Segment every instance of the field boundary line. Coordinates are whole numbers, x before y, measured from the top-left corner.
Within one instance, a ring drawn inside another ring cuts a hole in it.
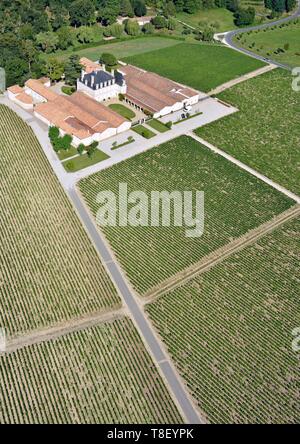
[[[123,307],[126,307],[128,315],[133,322],[143,342],[143,343],[167,388],[185,423],[192,424],[206,424],[206,419],[205,414],[201,411],[199,406],[192,396],[184,380],[181,376],[171,358],[167,348],[145,312],[142,299],[132,287],[130,282],[127,276],[116,257],[107,238],[99,228],[95,222],[95,218],[87,205],[77,183],[68,193],[70,199],[85,229],[89,231],[93,230],[93,236],[91,236],[93,243],[98,251],[102,261],[107,269],[110,277],[122,299]]]
[[[256,177],[269,185],[278,191],[284,194],[288,197],[293,200],[298,204],[300,204],[300,197],[267,177],[230,155],[203,139],[198,136],[193,132],[189,132],[187,135],[191,137],[214,152],[220,155],[241,168]]]
[[[93,327],[99,324],[104,323],[112,322],[123,317],[128,316],[128,312],[123,306],[122,308],[108,312],[90,315],[55,325],[55,326],[38,330],[34,330],[28,333],[11,339],[7,341],[6,351],[3,355],[14,352],[19,349],[37,344],[54,340],[62,336]]]
[[[178,273],[167,280],[159,286],[144,295],[143,300],[144,304],[152,303],[161,296],[185,284],[197,276],[207,271],[233,254],[245,248],[272,231],[276,229],[286,222],[300,215],[300,205],[295,205],[286,211],[276,216],[271,220],[250,231],[246,234],[213,252],[195,264]]]
[[[219,94],[228,89],[236,85],[244,82],[248,80],[259,76],[273,70],[278,68],[278,66],[273,64],[268,64],[268,65],[250,72],[250,73],[245,74],[235,79],[233,79],[220,85],[206,94],[210,96]]]

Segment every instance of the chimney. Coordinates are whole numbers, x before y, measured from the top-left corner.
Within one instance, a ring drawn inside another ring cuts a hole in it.
[[[95,79],[94,75],[91,75],[91,87],[95,86],[94,85]]]
[[[83,69],[81,71],[81,80],[83,83],[85,73]]]

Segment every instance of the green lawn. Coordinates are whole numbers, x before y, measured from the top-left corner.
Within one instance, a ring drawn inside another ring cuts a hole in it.
[[[67,159],[78,154],[77,149],[75,147],[71,147],[68,151],[63,150],[58,153],[57,154],[60,160],[62,160],[62,161]]]
[[[300,162],[300,144],[299,133],[300,111],[300,93],[293,91],[291,86],[292,78],[291,73],[277,69],[275,70],[235,86],[219,95],[220,99],[224,100],[239,108],[240,112],[200,128],[196,131],[198,135],[217,146],[276,182],[300,195],[300,182],[299,178]]]
[[[157,37],[142,37],[135,39],[129,39],[121,42],[111,43],[103,45],[103,44],[90,48],[83,49],[76,51],[59,51],[55,53],[55,56],[64,60],[73,54],[77,54],[81,57],[87,57],[94,61],[99,60],[100,55],[104,52],[112,53],[118,58],[122,58],[163,48],[172,47],[170,46],[178,45],[179,41],[171,38]],[[53,54],[44,55],[44,58],[48,58],[54,55]]]
[[[178,82],[206,92],[232,79],[264,66],[262,62],[222,46],[213,45],[193,44],[183,43],[175,46],[125,58],[126,62],[157,73]]]
[[[211,423],[260,423],[281,424],[300,423],[299,383],[299,354],[292,350],[293,329],[300,326],[299,271],[299,245],[300,218],[289,222],[245,249],[235,254],[176,290],[164,295],[157,301],[146,307],[151,319],[161,335],[180,372],[201,409]]]
[[[300,47],[299,43],[300,37],[300,20],[287,24],[264,30],[246,33],[242,35],[239,39],[235,38],[237,44],[245,48],[264,56],[275,60],[281,63],[290,65],[290,66],[295,67],[300,65]],[[277,50],[279,49],[283,50],[283,52]],[[284,48],[286,44],[288,47]]]
[[[203,237],[186,237],[186,227],[176,226],[171,222],[170,227],[152,226],[103,227],[104,232],[124,270],[138,293],[145,294],[151,289],[180,271],[204,258],[208,254],[265,222],[291,206],[293,202],[285,196],[225,159],[215,154],[191,138],[183,136],[104,170],[80,181],[79,188],[92,212],[95,216],[100,206],[95,198],[101,190],[110,190],[117,193],[120,182],[128,181],[128,192],[139,190],[145,191],[148,196],[151,191],[197,190],[205,192],[205,225]]]
[[[77,157],[71,160],[63,162],[63,165],[67,172],[75,172],[87,167],[91,166],[97,163],[107,159],[109,158],[109,156],[103,152],[98,149],[97,149],[91,158],[86,154]]]
[[[164,124],[158,120],[157,119],[153,119],[149,121],[147,121],[147,125],[148,125],[159,132],[163,133],[169,131],[169,128]]]
[[[117,113],[128,120],[132,120],[136,115],[132,110],[125,106],[121,104],[112,104],[108,106],[110,108]]]
[[[155,136],[156,134],[147,128],[142,125],[137,125],[133,127],[132,126],[132,130],[136,132],[138,134],[147,139],[149,139]]]
[[[218,22],[219,26],[216,32],[220,32],[232,30],[236,28],[233,21],[233,13],[226,9],[220,8],[214,8],[216,9],[200,10],[195,13],[196,14],[191,14],[183,12],[177,14],[176,18],[181,21],[193,27],[197,27],[200,21],[203,21],[211,23],[214,22]]]

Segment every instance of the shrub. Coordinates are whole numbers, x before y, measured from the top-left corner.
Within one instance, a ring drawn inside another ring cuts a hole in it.
[[[78,151],[79,155],[82,155],[85,150],[85,145],[81,144],[77,147],[77,153]]]
[[[107,67],[112,67],[117,65],[117,61],[116,57],[112,54],[108,53],[103,53],[100,57],[99,62],[100,60],[100,63],[109,66]]]
[[[60,140],[60,147],[61,149],[66,151],[70,149],[71,147],[72,141],[73,139],[71,135],[65,134]]]
[[[147,23],[143,26],[142,31],[145,34],[153,34],[155,29],[152,23]]]
[[[51,141],[52,142],[58,139],[60,134],[59,129],[58,127],[52,126],[49,129],[49,130],[48,134]]]
[[[146,109],[143,110],[143,111],[145,115],[149,117],[153,117],[153,113]]]
[[[63,93],[67,94],[68,95],[72,95],[76,90],[76,88],[74,87],[67,86],[63,86],[61,89]]]
[[[157,16],[151,19],[151,23],[153,24],[156,29],[162,29],[167,27],[167,20],[162,16]]]

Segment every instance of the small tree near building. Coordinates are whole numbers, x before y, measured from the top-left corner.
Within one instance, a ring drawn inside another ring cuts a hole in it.
[[[137,17],[141,17],[146,15],[147,11],[147,9],[144,1],[142,0],[135,0],[134,5],[134,12]]]
[[[125,31],[128,35],[135,36],[139,35],[140,33],[140,27],[137,21],[135,20],[127,20],[125,26]]]
[[[156,29],[160,29],[167,28],[167,21],[165,17],[161,16],[157,16],[151,19],[151,23],[153,24]]]
[[[100,63],[104,65],[109,67],[113,67],[117,65],[117,61],[116,57],[112,54],[108,53],[103,53],[100,57]]]
[[[80,57],[76,54],[72,55],[71,55],[68,61],[65,66],[65,80],[67,84],[71,86],[75,86],[77,80],[80,76],[82,67],[80,63]]]
[[[79,155],[82,155],[85,150],[85,145],[81,144],[77,147],[77,151]]]
[[[52,142],[58,139],[60,135],[59,128],[55,126],[50,126],[48,133],[49,137],[51,141]]]

